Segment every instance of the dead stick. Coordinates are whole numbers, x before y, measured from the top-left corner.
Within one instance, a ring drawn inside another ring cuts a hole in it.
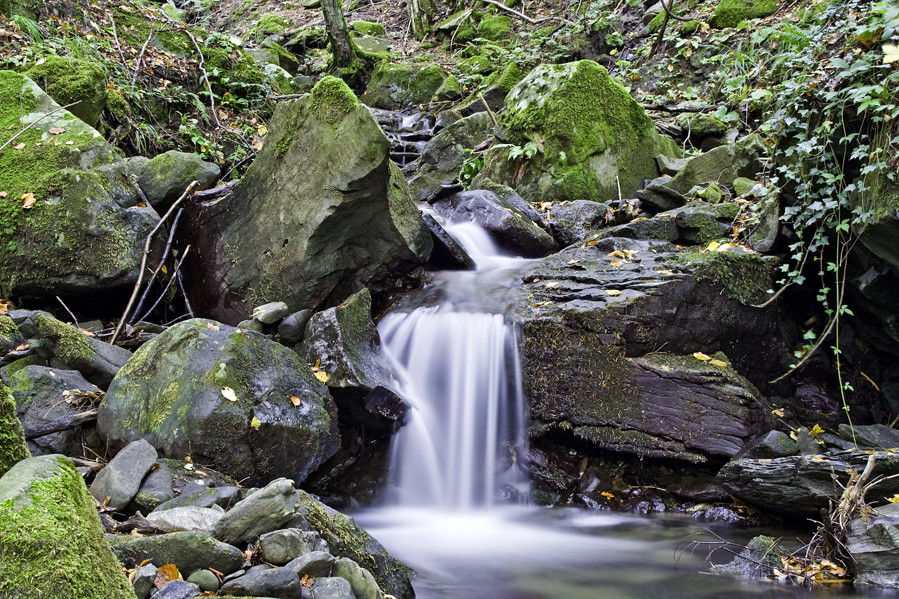
[[[139,320],[143,320],[149,316],[149,314],[153,312],[165,296],[176,278],[179,270],[190,249],[191,245],[188,245],[182,255],[182,259],[178,262],[172,275],[159,297],[147,311]]]
[[[548,20],[559,20],[573,24],[569,21],[561,17],[546,17],[538,19],[534,19],[520,12],[506,6],[500,2],[493,0],[479,0],[482,2],[495,6],[500,9],[518,17],[530,24],[536,24]]]
[[[159,261],[150,278],[151,282],[156,279],[159,273],[162,269],[167,258],[170,252],[176,230],[181,217],[183,213],[183,208],[179,208],[172,224],[164,251]],[[135,315],[139,313],[143,307],[145,301],[150,291],[151,283],[148,284],[143,293],[134,310]],[[135,318],[131,318],[128,323],[133,323]]]
[[[137,281],[122,316],[119,321],[111,339],[109,344],[114,344],[124,325],[133,305],[141,286],[153,237],[162,225],[178,206],[182,202],[198,183],[199,181],[193,180],[178,199],[173,204],[147,236],[144,247]]]
[[[134,87],[138,76],[143,56],[147,47],[155,31],[155,27],[152,25],[149,34],[141,49],[136,61],[133,74],[131,80],[131,86]]]
[[[58,111],[63,110],[80,103],[81,99],[71,103],[57,108],[43,115],[17,133],[0,147],[0,152],[17,138],[39,122],[40,121]]]
[[[77,319],[71,311],[66,305],[61,298],[57,294],[56,298],[62,306],[71,317],[76,327],[80,328],[80,326]]]

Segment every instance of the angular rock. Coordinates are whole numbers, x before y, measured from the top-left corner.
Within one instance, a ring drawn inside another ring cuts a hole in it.
[[[203,160],[199,155],[171,150],[146,161],[129,160],[128,166],[137,177],[140,186],[151,206],[161,213],[166,211],[186,190],[190,182],[197,181],[194,191],[202,191],[214,187],[217,182],[221,171],[219,165]]]
[[[846,424],[840,424],[839,431],[841,437],[855,442],[860,447],[875,449],[892,449],[899,448],[899,430],[881,424],[869,425],[859,425],[852,427]]]
[[[500,247],[526,257],[534,257],[545,256],[556,248],[555,240],[519,208],[491,191],[484,190],[460,191],[436,202],[432,205],[439,215],[454,223],[473,222],[485,229]]]
[[[188,582],[184,580],[172,580],[163,586],[153,595],[154,599],[189,599],[200,594],[201,590],[199,586],[193,583]]]
[[[284,301],[292,312],[339,301],[365,286],[386,285],[425,260],[433,245],[400,172],[389,160],[390,143],[371,113],[338,78],[326,77],[316,85],[311,95],[279,105],[271,122],[265,145],[233,193],[223,199],[195,205],[188,221],[193,223],[192,233],[182,242],[195,248],[184,264],[193,286],[187,291],[196,311],[232,324],[247,318],[252,307],[272,301]]]
[[[890,502],[884,506],[876,508],[874,515],[865,518],[857,517],[850,522],[846,540],[846,548],[853,559],[856,576],[855,585],[875,585],[894,588],[899,587],[899,505]]]
[[[731,237],[735,221],[739,211],[739,207],[736,203],[727,202],[716,204],[709,204],[702,202],[691,202],[684,206],[660,215],[661,216],[673,216],[677,230],[676,241],[706,246],[709,242]]]
[[[428,263],[439,270],[450,270],[459,269],[474,270],[477,266],[471,257],[458,242],[455,238],[450,235],[431,213],[423,213],[423,220],[434,238],[434,248]]]
[[[400,110],[410,106],[429,102],[435,93],[441,86],[445,78],[443,70],[438,65],[432,65],[421,69],[407,64],[392,65],[386,60],[380,62],[372,73],[368,86],[360,98],[363,103],[371,107],[390,110]]]
[[[40,86],[60,105],[76,104],[68,108],[70,112],[91,127],[96,127],[105,108],[108,92],[107,75],[103,67],[93,61],[50,55],[43,58],[40,63],[30,67],[24,74]]]
[[[145,518],[155,526],[166,533],[184,531],[198,531],[212,534],[216,525],[225,513],[220,507],[206,508],[191,506],[187,506],[163,510],[155,510]]]
[[[236,547],[217,541],[208,534],[194,531],[187,531],[142,537],[127,535],[106,535],[114,553],[128,567],[133,567],[147,559],[152,559],[154,564],[163,565],[171,563],[176,565],[181,572],[192,572],[201,568],[212,568],[226,574],[233,572],[239,569],[243,563],[243,553]]]
[[[592,200],[601,202],[621,197],[632,197],[634,192],[643,186],[643,179],[656,177],[658,173],[655,157],[659,154],[677,154],[674,144],[660,137],[650,119],[624,88],[612,80],[605,69],[592,61],[583,60],[561,65],[543,65],[535,69],[511,90],[505,101],[505,110],[499,119],[502,130],[497,133],[503,140],[522,149],[530,142],[536,145],[536,154],[531,158],[510,156],[511,146],[496,146],[485,154],[485,165],[475,182],[482,178],[511,185],[530,201]]]
[[[110,498],[106,505],[115,510],[120,510],[127,506],[137,493],[144,478],[154,465],[158,456],[156,451],[146,440],[140,439],[125,446],[96,476],[90,487],[90,494],[101,503]]]
[[[312,548],[303,531],[298,529],[282,529],[259,535],[259,548],[263,561],[278,566],[282,566],[298,557],[311,552]]]
[[[575,200],[577,201],[554,203],[550,210],[549,229],[553,237],[562,248],[577,242],[582,242],[592,233],[608,224],[609,208],[605,205],[597,202],[586,200]]]
[[[222,585],[220,593],[224,595],[237,595],[261,597],[269,597],[283,599],[294,599],[301,596],[302,586],[299,579],[294,571],[283,567],[273,568],[258,566],[250,569],[242,576],[230,580]]]
[[[409,176],[408,180],[412,196],[415,201],[430,201],[437,197],[445,187],[456,182],[463,162],[469,155],[468,151],[490,138],[493,134],[493,122],[485,111],[461,119],[444,128],[426,144],[419,158],[403,169]]]
[[[20,421],[16,415],[16,405],[6,386],[0,380],[0,477],[21,460],[31,457]]]
[[[291,517],[297,506],[297,493],[291,480],[281,478],[275,480],[238,503],[217,522],[214,532],[215,538],[233,544],[246,543],[254,540],[261,535],[278,529]]]
[[[393,390],[398,384],[380,350],[380,337],[371,317],[371,295],[367,288],[353,295],[337,306],[315,314],[307,323],[303,344],[296,349],[301,360],[310,366],[318,365],[318,372],[326,375],[325,380],[341,412],[361,424],[388,432],[401,421],[406,412],[406,405]]]
[[[298,495],[301,507],[297,510],[302,512],[305,519],[322,537],[329,545],[331,552],[351,559],[358,563],[366,564],[382,590],[398,599],[413,599],[414,593],[409,576],[412,571],[404,564],[391,556],[383,546],[350,518],[329,508],[300,489]]]
[[[769,459],[793,456],[799,454],[799,448],[796,442],[788,435],[781,431],[773,430],[766,433],[754,441],[745,450],[740,456],[741,458],[758,459]]]
[[[23,151],[6,151],[0,154],[0,188],[16,199],[31,192],[35,200],[33,207],[25,210],[22,202],[4,202],[0,217],[0,283],[7,294],[19,296],[96,293],[133,284],[140,264],[144,239],[160,218],[153,209],[135,207],[138,202],[145,200],[135,178],[128,171],[118,150],[106,142],[98,132],[60,107],[31,80],[12,71],[0,71],[0,128],[17,130],[32,124],[17,140],[25,145]],[[64,133],[49,133],[59,127]]]
[[[306,575],[312,578],[328,577],[337,558],[329,553],[322,551],[313,551],[292,560],[284,566],[296,572],[299,577]]]
[[[137,599],[147,599],[149,596],[158,573],[158,568],[151,563],[148,563],[138,569],[133,578],[132,583]]]
[[[332,576],[343,578],[349,582],[353,593],[356,599],[381,599],[382,594],[374,578],[370,572],[352,560],[347,558],[339,558],[334,564],[332,570]]]
[[[326,577],[315,580],[312,586],[313,597],[325,599],[355,599],[350,583],[345,579],[337,577]]]
[[[95,405],[102,396],[102,391],[82,377],[79,372],[72,370],[62,370],[41,366],[26,366],[15,371],[6,381],[9,386],[16,404],[16,413],[23,427],[26,438],[31,442],[35,455],[50,453],[60,453],[68,455],[80,454],[83,438],[82,424],[94,420],[96,416]]]
[[[290,314],[287,304],[283,302],[270,302],[270,303],[260,306],[254,308],[252,312],[253,318],[263,324],[273,324],[284,318]]]
[[[46,455],[20,461],[0,478],[0,560],[0,595],[7,597],[57,597],[62,588],[72,597],[96,597],[135,598],[134,592],[103,536],[103,530],[94,505],[80,476],[70,461],[59,455]]]
[[[147,515],[159,506],[175,498],[174,485],[174,474],[168,465],[157,462],[158,466],[146,476],[133,500],[133,505]]]
[[[179,323],[141,347],[117,375],[98,411],[98,429],[114,449],[140,437],[146,439],[164,456],[177,459],[191,454],[193,459],[238,479],[247,479],[250,485],[284,475],[300,481],[337,450],[336,409],[327,391],[292,351],[261,336],[207,320],[196,319]],[[300,398],[300,405],[294,405],[292,397]]]

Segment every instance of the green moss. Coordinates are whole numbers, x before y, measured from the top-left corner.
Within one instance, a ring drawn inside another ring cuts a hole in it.
[[[386,35],[386,31],[382,24],[362,20],[358,20],[350,23],[350,28],[362,35],[373,36],[382,36]]]
[[[10,379],[24,367],[34,365],[46,365],[45,361],[35,354],[21,358],[5,366],[1,370],[5,379]]]
[[[17,326],[11,317],[7,315],[0,315],[0,342],[8,341],[9,342],[23,338]]]
[[[664,10],[655,15],[655,17],[649,22],[648,27],[650,33],[656,33],[661,27],[664,22],[665,18],[665,12]]]
[[[747,254],[739,251],[727,252],[710,251],[705,253],[699,252],[688,252],[675,257],[674,261],[683,264],[690,270],[697,281],[710,283],[725,290],[730,297],[745,305],[752,305],[760,303],[766,298],[768,289],[772,286],[771,278],[776,261],[764,258],[758,254]]]
[[[777,0],[721,0],[709,21],[710,26],[718,29],[736,27],[740,22],[763,17],[774,13],[777,9]]]
[[[34,319],[39,337],[43,340],[48,340],[54,343],[56,356],[71,366],[92,360],[96,352],[86,336],[76,328],[66,324],[48,315],[37,314]]]
[[[336,77],[326,76],[319,81],[313,88],[311,93],[310,110],[316,117],[329,124],[334,125],[360,105],[360,101],[344,81]]]
[[[11,373],[7,371],[7,383],[9,391],[12,393],[17,408],[24,408],[30,405],[30,395],[34,388],[34,382],[29,373],[22,367]]]
[[[128,102],[122,94],[112,89],[108,94],[106,103],[106,107],[113,116],[119,119],[123,119],[131,115],[131,108]]]
[[[503,70],[499,72],[495,79],[485,84],[492,87],[495,87],[507,93],[524,78],[519,66],[514,62],[509,62]]]
[[[500,16],[484,16],[477,27],[478,36],[493,41],[501,40],[508,38],[511,34],[512,17],[502,15]]]
[[[105,102],[107,90],[107,76],[104,68],[95,62],[55,56],[50,56],[43,59],[42,63],[30,67],[24,74],[40,85],[59,105],[66,105],[77,101],[81,104],[69,107],[70,112],[79,116],[90,111],[95,110]]]
[[[59,465],[52,477],[32,480],[29,505],[15,506],[12,499],[0,503],[0,596],[22,599],[87,599],[91,598],[134,599],[134,592],[105,540],[97,512],[81,477],[69,460],[59,457]]]
[[[484,74],[491,72],[493,69],[493,65],[491,61],[485,57],[480,55],[476,55],[461,61],[457,66],[458,71],[465,75]]]
[[[21,424],[16,415],[16,405],[7,387],[0,380],[0,478],[15,464],[31,456],[30,455]]]
[[[267,14],[258,19],[254,28],[257,41],[269,35],[282,33],[286,31],[291,24],[283,18],[275,15]]]
[[[698,30],[700,25],[699,21],[695,20],[691,20],[681,24],[680,31],[681,36],[688,36],[693,34]]]

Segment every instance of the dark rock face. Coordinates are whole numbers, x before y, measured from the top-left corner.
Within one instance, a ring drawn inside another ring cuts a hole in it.
[[[846,541],[847,547],[855,562],[856,584],[869,584],[896,588],[899,584],[899,529],[899,505],[892,503],[877,508],[877,513],[870,518],[856,518],[850,524]]]
[[[282,475],[299,481],[336,451],[339,444],[334,403],[327,391],[292,351],[259,335],[205,320],[196,319],[179,323],[140,348],[115,378],[98,412],[98,429],[114,449],[140,437],[148,440],[163,456],[179,458],[189,455],[200,462],[254,485]]]
[[[195,248],[187,262],[190,300],[199,312],[232,325],[248,317],[253,306],[283,300],[291,311],[336,303],[367,285],[376,285],[403,274],[426,259],[432,247],[430,235],[412,201],[401,173],[389,160],[389,141],[372,115],[341,81],[327,77],[306,97],[279,106],[271,122],[265,146],[233,193],[222,199],[194,205],[190,220],[194,223],[192,234],[182,242]]]

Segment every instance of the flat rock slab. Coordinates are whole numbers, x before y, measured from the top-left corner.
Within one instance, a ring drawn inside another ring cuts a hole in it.
[[[210,534],[199,532],[178,532],[153,536],[141,537],[126,535],[105,535],[114,553],[127,567],[133,567],[150,558],[156,565],[175,564],[181,572],[192,572],[201,568],[212,568],[226,574],[233,572],[239,569],[243,563],[243,554],[241,550],[233,546],[217,541]]]
[[[144,478],[153,467],[158,457],[156,450],[145,440],[140,439],[129,444],[120,451],[96,476],[90,488],[90,492],[93,497],[102,503],[108,498],[107,506],[115,510],[120,510],[127,506],[137,493]]]

